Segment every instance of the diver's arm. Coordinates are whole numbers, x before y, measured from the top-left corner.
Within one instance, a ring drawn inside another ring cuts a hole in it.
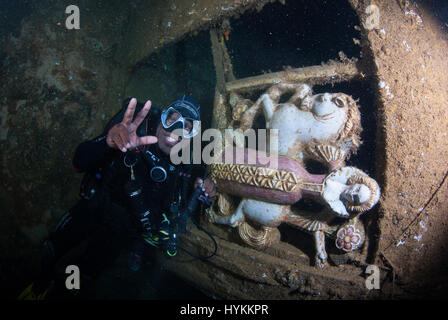
[[[93,170],[98,168],[102,166],[111,155],[112,157],[114,153],[118,153],[117,150],[113,149],[108,146],[106,141],[107,137],[107,134],[102,134],[94,139],[87,141],[81,143],[76,149],[75,154],[73,160],[73,165],[76,172],[84,172]]]
[[[73,166],[75,171],[80,173],[95,170],[103,165],[106,161],[109,155],[111,156],[115,153],[118,153],[107,145],[107,135],[109,130],[116,124],[122,121],[124,115],[125,109],[124,105],[129,103],[130,99],[129,99],[124,102],[121,110],[110,119],[101,135],[91,140],[85,141],[78,145],[75,151],[73,162]]]

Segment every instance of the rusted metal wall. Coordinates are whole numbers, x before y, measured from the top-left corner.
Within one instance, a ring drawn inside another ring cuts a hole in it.
[[[446,142],[448,133],[448,122],[446,102],[448,98],[446,87],[448,80],[448,44],[442,23],[435,18],[434,12],[426,10],[422,2],[400,1],[374,1],[379,9],[379,27],[369,30],[363,26],[364,41],[367,46],[365,54],[373,56],[374,79],[379,89],[378,110],[379,118],[377,140],[377,172],[382,174],[382,197],[380,203],[380,219],[377,258],[395,270],[398,281],[404,282],[407,287],[425,287],[437,290],[437,286],[447,275],[444,270],[447,260],[446,249],[448,225],[446,214],[448,209],[447,172],[448,147]],[[364,22],[371,15],[365,11],[371,1],[349,1]]]
[[[121,31],[128,18],[128,8],[119,1],[95,1],[81,0],[76,3],[80,9],[80,30],[65,29],[66,5],[42,2],[31,14],[21,21],[16,34],[7,34],[0,39],[6,57],[1,61],[0,140],[0,212],[1,216],[0,231],[0,242],[1,262],[0,281],[4,287],[24,285],[39,268],[41,242],[61,215],[73,205],[77,198],[81,176],[74,173],[71,163],[76,144],[100,134],[105,123],[121,104],[121,97],[127,74],[113,59],[114,52],[121,39]]]
[[[372,81],[377,90],[376,113],[377,128],[376,151],[376,173],[382,189],[382,196],[376,211],[369,213],[375,215],[374,223],[368,227],[375,235],[369,246],[369,263],[378,265],[388,277],[382,284],[381,291],[367,292],[361,277],[364,267],[356,271],[339,267],[310,274],[308,268],[309,260],[289,257],[294,251],[285,244],[262,252],[238,245],[238,241],[218,227],[208,225],[216,234],[222,250],[214,261],[177,264],[171,261],[166,262],[171,269],[188,279],[191,275],[204,290],[229,298],[251,298],[264,297],[288,299],[294,297],[288,294],[293,287],[297,298],[374,298],[380,296],[391,298],[422,296],[440,296],[447,278],[446,265],[447,220],[446,216],[448,205],[446,160],[448,155],[447,139],[448,123],[446,112],[447,91],[444,84],[448,83],[448,48],[441,24],[423,6],[405,1],[374,1],[379,14],[378,26],[371,28],[372,11],[366,9],[374,2],[350,0],[350,3],[360,18],[363,50],[360,65],[365,81]],[[211,244],[194,229],[185,239],[194,248],[211,250]],[[215,115],[217,124],[224,125],[225,109],[217,94]],[[352,288],[348,289],[345,285],[344,272]],[[301,274],[301,282],[294,278]]]
[[[188,34],[201,30],[205,30],[212,25],[221,23],[223,19],[237,15],[249,10],[260,10],[267,3],[277,1],[275,0],[218,0],[214,1],[204,0],[187,1],[179,0],[160,0],[158,1],[144,1],[139,9],[132,12],[129,22],[126,41],[117,54],[118,59],[123,61],[129,65],[133,65],[145,57],[164,46],[173,43]]]

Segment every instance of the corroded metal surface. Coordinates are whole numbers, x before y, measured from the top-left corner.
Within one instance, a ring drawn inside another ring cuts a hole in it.
[[[361,25],[363,40],[363,55],[373,59],[369,67],[373,76],[374,86],[378,91],[378,121],[376,163],[376,170],[381,181],[383,193],[379,208],[379,225],[374,227],[380,236],[374,250],[376,263],[386,265],[415,292],[424,289],[430,295],[439,284],[439,280],[448,278],[445,267],[447,259],[445,247],[448,230],[446,216],[448,205],[448,169],[446,161],[448,154],[447,144],[448,120],[444,101],[448,101],[448,93],[444,84],[448,83],[448,41],[440,21],[423,1],[376,1],[380,15],[380,22],[378,28],[366,28],[365,24]],[[362,22],[367,21],[368,15],[365,10],[371,1],[349,0]],[[429,273],[435,276],[428,277]]]
[[[177,41],[188,34],[201,30],[205,30],[211,26],[217,24],[225,18],[240,14],[248,10],[260,10],[267,3],[276,1],[274,0],[216,0],[212,2],[208,0],[197,0],[193,1],[177,0],[144,1],[138,9],[133,12],[129,20],[129,28],[127,34],[126,42],[120,48],[116,55],[117,61],[123,61],[128,66],[132,66],[155,51],[161,48]]]
[[[371,260],[409,279],[414,276],[430,282],[430,279],[424,279],[424,274],[415,272],[419,267],[426,269],[437,268],[430,258],[425,263],[423,258],[431,256],[440,261],[440,240],[444,239],[446,223],[436,223],[437,227],[435,232],[425,233],[427,240],[424,246],[419,242],[431,222],[442,221],[447,191],[446,167],[440,163],[447,151],[442,142],[447,126],[445,117],[441,116],[439,102],[447,100],[446,93],[436,82],[446,83],[447,72],[441,72],[436,74],[435,70],[446,69],[446,64],[442,63],[446,56],[446,42],[438,42],[437,22],[432,20],[428,11],[425,15],[408,1],[389,2],[384,0],[377,3],[381,13],[381,27],[368,30],[364,23],[367,17],[365,10],[370,1],[349,0],[361,20],[363,60],[359,64],[367,74],[367,81],[378,81],[379,94],[378,102],[377,170],[384,192],[380,204],[380,223],[378,227],[373,224],[369,225],[369,232],[381,233],[378,250],[375,243],[370,243]],[[254,79],[248,87],[256,87],[279,79],[263,77]],[[416,137],[417,133],[422,124],[432,134]],[[219,113],[215,114],[225,115],[225,97],[221,95]],[[243,90],[246,85],[244,80],[230,83]],[[396,286],[393,290],[384,289],[385,294],[397,294],[401,291]],[[231,116],[227,120],[219,119],[222,129],[230,124]],[[438,106],[433,111],[421,106],[427,99],[426,106]],[[436,118],[438,123],[430,128],[425,123],[433,123]],[[418,262],[412,263],[415,254],[419,255]],[[406,135],[411,127],[412,135],[407,140]],[[359,73],[362,79],[366,77],[366,73]],[[429,121],[422,123],[421,116]],[[439,156],[428,156],[435,152]],[[405,186],[402,181],[410,181]],[[419,174],[422,169],[427,173]],[[356,72],[350,73],[356,78]],[[424,38],[425,45],[421,46]],[[426,110],[423,116],[422,109]]]
[[[312,84],[349,81],[360,77],[360,73],[355,62],[330,62],[323,65],[292,69],[288,69],[284,71],[266,74],[233,81],[226,83],[226,90],[229,92],[236,90],[249,90],[264,88],[276,84],[284,82],[304,82]]]

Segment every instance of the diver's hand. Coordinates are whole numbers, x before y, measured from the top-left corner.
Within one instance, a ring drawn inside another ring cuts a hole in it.
[[[195,188],[200,184],[202,183],[202,190],[206,196],[210,197],[214,197],[216,194],[216,187],[213,181],[209,179],[205,179],[205,181],[204,182],[201,178],[197,178],[194,185]]]
[[[142,109],[137,116],[134,121],[132,121],[137,103],[137,101],[134,97],[129,103],[122,122],[115,125],[108,132],[106,141],[108,146],[112,148],[121,150],[123,153],[138,146],[157,143],[157,138],[154,136],[148,136],[138,137],[136,133],[137,128],[142,122],[151,108],[151,100],[147,101]]]

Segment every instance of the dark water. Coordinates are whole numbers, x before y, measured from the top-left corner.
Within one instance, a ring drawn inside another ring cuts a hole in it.
[[[346,1],[324,1],[286,0],[286,5],[282,5],[278,2],[266,5],[262,11],[243,14],[237,19],[230,19],[231,31],[229,41],[226,42],[232,60],[234,75],[238,78],[253,76],[268,72],[280,71],[289,66],[296,68],[305,66],[318,65],[331,59],[336,60],[341,50],[349,58],[360,58],[360,47],[354,44],[353,38],[360,39],[359,33],[354,27],[360,23],[355,13]],[[152,98],[154,105],[163,107],[174,98],[184,93],[194,95],[202,107],[203,129],[210,128],[216,79],[208,30],[166,47],[143,60],[134,68],[126,87],[126,96],[135,96],[142,100]],[[175,276],[150,263],[139,274],[129,274],[119,260],[115,265],[110,267],[86,296],[88,298],[127,298],[174,299],[191,298],[201,299],[207,297]],[[364,144],[348,163],[361,169],[370,175],[375,176],[376,113],[375,90],[369,83],[364,81],[314,87],[314,92],[344,92],[359,100],[361,108]],[[58,2],[48,0],[42,1],[24,0],[18,1],[0,0],[0,37],[16,36],[20,35],[21,21],[28,18],[35,10],[45,10]],[[427,0],[418,2],[425,8],[434,13],[434,17],[440,21],[442,27],[448,30],[448,1]],[[6,59],[4,50],[0,48],[0,59]],[[129,6],[136,6],[131,0]]]

